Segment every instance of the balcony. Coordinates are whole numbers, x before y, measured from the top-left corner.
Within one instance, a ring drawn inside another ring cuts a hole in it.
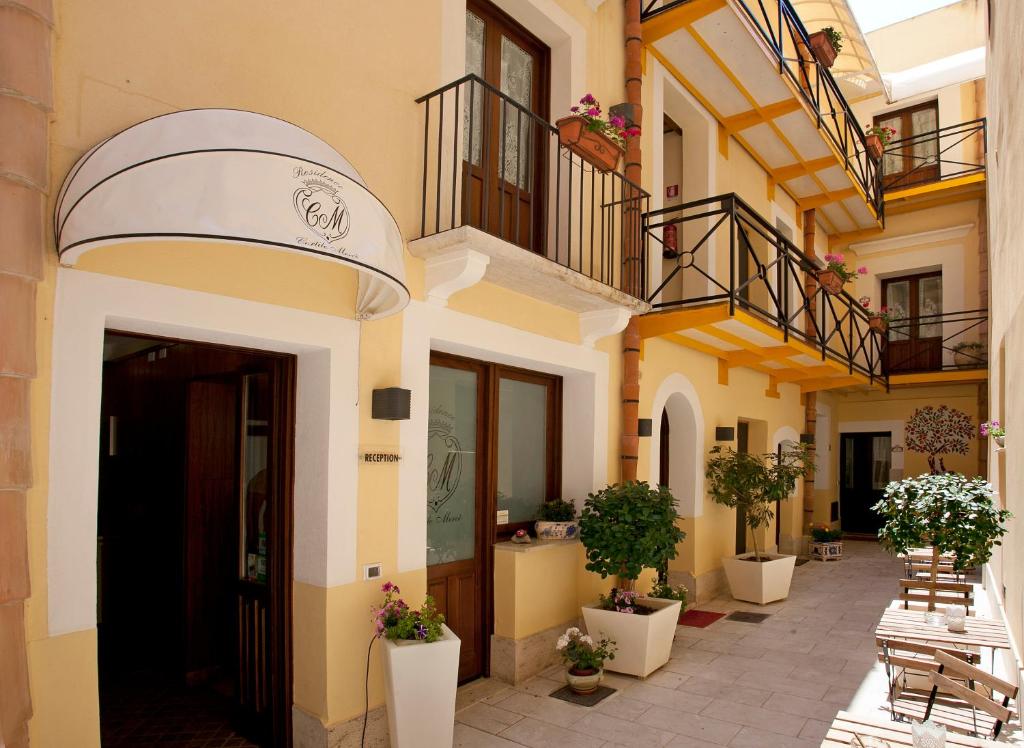
[[[815,208],[830,234],[882,227],[884,206],[878,161],[867,152],[861,126],[828,69],[817,63],[809,49],[808,33],[788,0],[644,0],[642,33],[647,50],[719,121],[720,151],[727,136],[735,138],[769,174],[775,185],[789,194],[804,209]]]
[[[895,319],[891,320],[886,337],[887,345],[883,357],[883,366],[892,386],[923,384],[983,382],[988,378],[988,361],[986,344],[988,315],[987,309],[980,309]]]
[[[448,282],[466,264],[471,282],[482,279],[578,312],[646,313],[646,262],[640,217],[648,207],[649,195],[618,172],[601,172],[559,144],[557,128],[475,75],[468,75],[416,100],[424,110],[424,144],[420,236],[409,244],[410,253],[427,260],[428,296],[432,295],[431,270],[439,280],[435,287],[451,289],[466,281]]]
[[[769,374],[768,396],[778,396],[778,383],[797,383],[803,393],[835,388],[886,387],[884,337],[870,329],[868,316],[859,302],[846,292],[834,296],[820,287],[813,276],[819,268],[788,239],[735,194],[728,194],[644,214],[644,229],[652,252],[675,256],[662,264],[666,271],[649,298],[654,311],[640,319],[642,338],[661,337],[719,359],[719,382],[728,383],[728,369],[741,365]],[[674,226],[676,251],[665,245],[665,230]]]
[[[885,147],[883,161],[883,187],[887,213],[893,215],[963,200],[976,199],[985,195],[987,137],[986,118],[981,118],[894,141]]]

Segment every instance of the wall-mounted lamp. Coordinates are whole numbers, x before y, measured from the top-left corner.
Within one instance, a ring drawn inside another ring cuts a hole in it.
[[[903,453],[905,448],[901,445],[895,445],[891,447],[891,452],[894,453]]]
[[[735,427],[716,427],[715,432],[715,440],[718,442],[730,442],[735,440]]]
[[[815,444],[815,433],[801,433],[800,436],[800,442],[808,444]]]
[[[406,420],[410,419],[411,395],[411,390],[394,387],[389,388],[374,389],[372,393],[372,418],[380,420]]]
[[[638,436],[643,437],[651,437],[653,432],[653,423],[651,418],[640,418],[638,421]]]

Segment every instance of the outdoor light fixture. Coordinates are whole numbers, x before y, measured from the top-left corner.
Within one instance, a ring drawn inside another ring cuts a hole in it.
[[[652,437],[653,429],[652,419],[648,418],[640,418],[638,421],[638,436],[643,437]]]
[[[392,387],[390,388],[374,389],[372,393],[372,418],[379,420],[408,420],[410,416],[411,390]]]
[[[715,440],[719,442],[730,442],[735,440],[735,427],[716,427],[715,432]]]
[[[801,433],[800,436],[800,442],[808,444],[815,444],[815,433]]]

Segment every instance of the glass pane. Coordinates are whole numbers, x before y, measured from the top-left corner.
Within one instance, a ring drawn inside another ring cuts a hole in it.
[[[540,504],[546,499],[547,469],[547,386],[510,379],[501,379],[499,386],[499,414],[497,468],[498,472],[497,505],[498,510],[508,509],[510,523],[534,520]]]
[[[533,56],[503,35],[501,47],[501,91],[514,101],[524,107],[525,112],[504,103],[499,115],[504,123],[504,145],[503,152],[505,181],[524,189],[530,184],[531,148],[530,138],[532,131],[530,119],[526,112],[532,111]]]
[[[889,340],[905,340],[909,338],[909,329],[905,323],[898,322],[909,317],[910,309],[910,284],[908,280],[891,283],[887,286],[885,303],[890,317]]]
[[[844,487],[850,489],[854,488],[855,484],[854,469],[855,459],[855,440],[851,437],[844,437],[843,453],[844,459],[843,477]]]
[[[267,581],[268,535],[270,516],[268,462],[271,406],[270,399],[270,376],[265,373],[245,375],[242,381],[242,410],[244,417],[241,476],[242,480],[241,511],[241,541],[240,578],[261,583]]]
[[[933,315],[940,315],[942,311],[942,280],[940,275],[927,278],[923,278],[919,282],[918,291],[919,317],[926,317]],[[918,335],[922,338],[940,337],[942,333],[942,325],[940,320],[936,318],[928,324],[920,324]]]
[[[884,157],[883,162],[884,174],[888,175],[901,173],[905,171],[903,156],[900,153],[894,154],[887,153]],[[894,118],[879,120],[878,125],[882,127],[889,127],[895,129],[896,133],[893,137],[894,141],[903,138],[905,134],[900,132],[902,124],[901,116]]]
[[[891,455],[891,436],[872,437],[872,486],[874,490],[883,490],[889,482]]]
[[[431,365],[430,370],[428,435],[427,564],[432,565],[473,558],[475,553],[477,394],[477,376],[476,372]]]
[[[463,159],[479,166],[482,147],[482,118],[484,91],[481,86],[472,82],[459,93],[464,99],[463,126]],[[466,19],[466,73],[484,77],[485,27],[483,20],[467,10]],[[470,158],[470,149],[472,149],[472,158]]]
[[[936,163],[938,148],[937,140],[932,138],[925,139],[915,139],[912,152],[912,168],[928,166]],[[915,135],[933,132],[937,129],[936,109],[924,109],[911,114],[912,130]]]

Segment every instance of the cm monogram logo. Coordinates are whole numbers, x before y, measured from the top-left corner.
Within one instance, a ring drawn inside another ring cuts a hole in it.
[[[350,230],[351,222],[348,208],[340,194],[340,185],[325,171],[294,167],[293,176],[303,184],[293,192],[293,205],[300,219],[327,243],[332,243],[345,237]]]

